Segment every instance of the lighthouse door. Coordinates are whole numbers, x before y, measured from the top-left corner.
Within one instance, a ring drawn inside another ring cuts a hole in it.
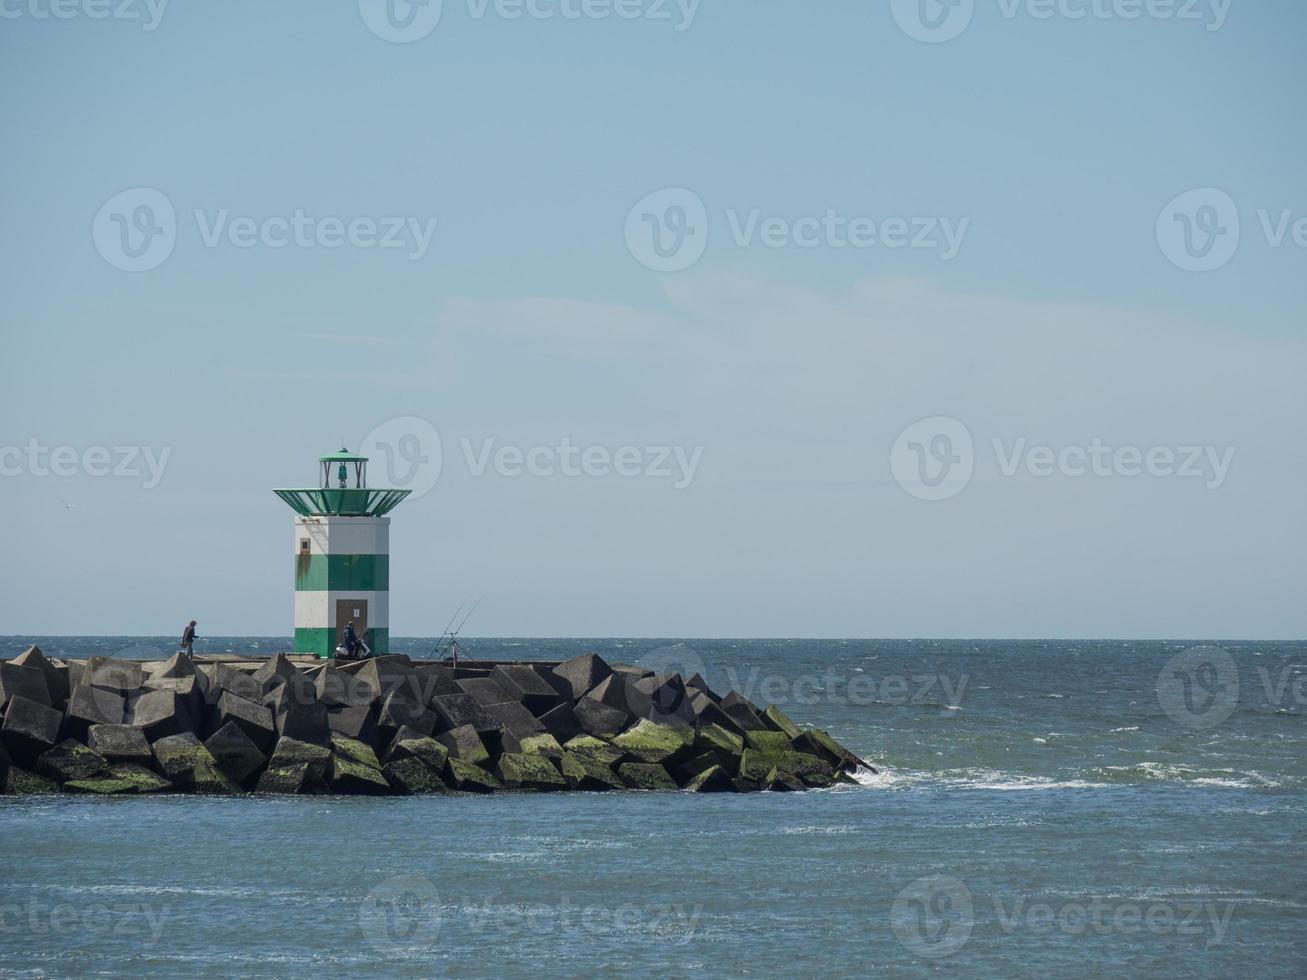
[[[352,621],[355,626],[356,635],[366,644],[371,645],[367,636],[368,624],[368,605],[367,600],[357,599],[337,599],[336,604],[336,645],[343,645],[345,628],[348,623]]]

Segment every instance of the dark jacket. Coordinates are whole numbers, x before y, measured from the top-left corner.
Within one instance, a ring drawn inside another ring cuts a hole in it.
[[[188,625],[184,630],[181,640],[181,645],[184,646],[194,641],[196,637],[195,627]]]

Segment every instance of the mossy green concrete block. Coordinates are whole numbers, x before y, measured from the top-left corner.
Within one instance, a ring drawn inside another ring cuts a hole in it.
[[[610,767],[619,762],[626,755],[623,751],[596,737],[589,735],[579,735],[565,743],[564,748],[569,751],[595,760]]]
[[[796,738],[801,734],[801,730],[777,705],[770,705],[763,713],[763,718],[778,731],[783,733],[790,739]]]
[[[127,763],[112,766],[103,773],[91,779],[70,781],[64,784],[64,791],[74,793],[109,795],[158,793],[168,791],[173,788],[171,784],[156,774],[138,765]]]
[[[697,750],[715,752],[724,757],[733,757],[738,758],[744,747],[744,739],[739,735],[730,731],[719,725],[709,723],[701,725],[695,737],[694,746]]]
[[[625,763],[618,767],[618,775],[628,788],[644,790],[678,790],[678,786],[662,765],[655,763]]]
[[[405,756],[390,761],[383,768],[383,774],[394,789],[399,793],[414,795],[444,792],[446,788],[443,779],[422,760],[415,756]]]
[[[613,789],[621,789],[624,785],[608,764],[595,757],[566,750],[558,764],[564,778],[572,789],[599,791]]]
[[[364,742],[335,733],[331,737],[331,745],[333,754],[349,759],[362,765],[375,770],[380,770],[381,764],[373,749]]]
[[[45,778],[61,783],[73,780],[88,779],[101,773],[108,768],[109,764],[105,758],[93,750],[72,739],[68,739],[43,753],[37,761],[37,774]]]
[[[16,767],[12,766],[6,772],[4,792],[8,795],[35,795],[54,794],[58,793],[60,788],[58,784],[46,778]]]
[[[751,731],[744,734],[744,743],[746,748],[769,754],[791,752],[791,739],[782,732],[776,731]]]
[[[486,793],[504,789],[503,785],[498,778],[479,766],[451,755],[447,762],[445,776],[448,784],[462,791]]]
[[[611,743],[631,758],[644,763],[664,763],[685,752],[693,745],[694,729],[686,727],[680,728],[655,724],[647,720],[642,720],[636,726],[612,739]]]
[[[378,767],[369,766],[353,758],[337,753],[332,753],[328,770],[328,782],[334,792],[349,795],[388,795],[392,788]]]
[[[701,772],[688,782],[684,788],[690,792],[704,793],[717,792],[734,792],[736,788],[732,779],[725,769],[718,765],[713,765]]]
[[[553,762],[545,755],[506,753],[500,759],[496,767],[496,773],[505,786],[511,789],[520,789],[546,791],[567,789],[567,784]]]
[[[554,735],[546,733],[527,737],[520,740],[520,753],[525,754],[543,755],[553,759],[560,759],[564,753],[563,747],[558,741]]]

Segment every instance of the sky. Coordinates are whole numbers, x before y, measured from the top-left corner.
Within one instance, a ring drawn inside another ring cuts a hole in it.
[[[345,445],[372,455],[371,482],[415,491],[391,516],[391,633],[437,635],[458,605],[485,593],[468,635],[1301,639],[1307,632],[1306,386],[1307,190],[1304,186],[1307,8],[1296,0],[465,0],[187,4],[149,0],[2,0],[0,13],[3,235],[0,239],[0,495],[7,513],[0,587],[0,633],[159,635],[198,618],[203,635],[289,635],[292,621],[293,514],[270,490],[317,484],[317,456]]]

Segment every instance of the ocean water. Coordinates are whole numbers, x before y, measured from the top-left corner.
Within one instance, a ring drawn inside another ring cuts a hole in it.
[[[605,794],[391,799],[0,799],[0,975],[403,976],[512,977],[669,975],[1124,977],[1307,977],[1307,643],[484,639],[466,641],[468,656],[551,660],[594,649],[610,659],[703,673],[719,692],[732,687],[828,731],[881,770],[855,786],[796,795]],[[0,637],[4,657],[35,641],[53,655],[170,653],[173,639]],[[205,639],[199,652],[284,650],[285,638]],[[399,652],[427,655],[431,641],[396,640]]]

